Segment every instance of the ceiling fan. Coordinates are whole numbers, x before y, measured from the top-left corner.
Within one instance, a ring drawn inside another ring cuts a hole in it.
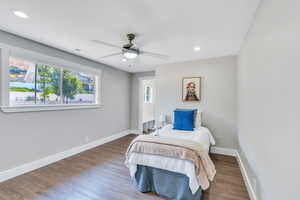
[[[138,57],[140,55],[144,55],[154,57],[160,59],[167,60],[168,58],[168,56],[157,53],[150,52],[139,49],[133,42],[136,36],[132,33],[127,34],[127,36],[129,43],[122,46],[119,46],[108,43],[101,41],[97,40],[93,40],[93,42],[111,47],[117,48],[121,50],[120,52],[115,53],[103,56],[100,58],[104,58],[121,55],[128,59],[134,59]]]

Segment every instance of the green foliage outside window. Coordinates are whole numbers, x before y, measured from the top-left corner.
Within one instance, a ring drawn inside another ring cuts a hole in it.
[[[37,66],[37,70],[38,78],[36,81],[36,82],[39,86],[39,88],[41,91],[42,100],[45,105],[47,99],[48,99],[51,94],[55,94],[58,96],[59,92],[59,88],[60,72],[58,68],[49,66],[48,65],[38,64]]]
[[[63,74],[63,99],[66,104],[68,104],[69,99],[74,99],[75,95],[79,93],[83,93],[83,85],[82,81],[78,78],[72,75],[71,75],[69,71],[64,71]]]
[[[39,88],[41,91],[41,95],[43,98],[43,102],[46,103],[46,99],[48,99],[51,94],[56,94],[54,95],[60,96],[60,70],[57,68],[45,65],[39,64],[37,68],[38,70],[38,77],[37,83],[39,84]],[[63,81],[62,96],[64,103],[68,104],[70,99],[74,99],[76,94],[79,94],[84,92],[83,88],[83,84],[81,80],[77,77],[73,75],[68,71],[64,70],[63,73]]]
[[[96,77],[92,75],[76,71],[63,69],[64,68],[51,65],[37,63],[17,58],[10,57],[9,64],[9,77],[10,103],[13,105],[20,105],[24,104],[28,105],[33,104],[61,104],[59,103],[68,104],[95,103],[96,91]]]

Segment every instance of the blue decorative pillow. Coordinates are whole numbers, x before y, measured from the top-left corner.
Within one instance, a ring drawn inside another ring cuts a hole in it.
[[[193,131],[194,129],[194,112],[196,111],[192,110],[187,111],[181,110],[175,110],[174,113],[174,120],[173,129],[178,130]]]
[[[195,124],[197,120],[196,117],[197,119],[197,115],[198,109],[189,109],[181,108],[177,108],[174,110],[183,111],[194,111],[194,124],[193,128],[197,127],[195,125]]]

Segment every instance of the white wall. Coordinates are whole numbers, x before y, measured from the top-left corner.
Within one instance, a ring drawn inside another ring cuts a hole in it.
[[[155,106],[156,120],[160,114],[166,114],[171,117],[173,109],[180,107],[195,108],[201,108],[204,112],[204,123],[209,128],[216,138],[217,146],[223,147],[236,148],[237,146],[236,102],[237,98],[236,93],[236,77],[237,61],[235,56],[225,57],[220,58],[203,60],[171,64],[160,66],[156,69],[156,102]],[[201,102],[194,103],[182,102],[182,77],[202,77],[202,87]]]
[[[258,187],[257,191],[259,199],[268,200],[281,200],[286,199],[293,200],[300,199],[299,185],[300,175],[299,143],[300,139],[299,129],[300,119],[300,77],[299,79],[300,69],[300,1],[290,0],[262,0],[252,27],[249,33],[239,57],[238,77],[239,93],[239,139],[241,150],[245,156],[244,159],[248,161],[248,166],[249,172],[252,172],[252,177],[256,177],[258,182]]]
[[[152,89],[152,102],[150,103],[145,103],[143,100],[143,115],[142,120],[143,124],[145,122],[153,121],[154,119],[154,115],[155,91],[155,86],[154,79],[150,80],[143,80],[142,83],[143,87],[142,85],[143,92],[145,92],[145,88],[147,87],[151,87]]]
[[[0,31],[0,43],[3,43],[39,52],[47,55],[61,58],[73,62],[101,69],[103,73],[103,91],[102,99],[104,107],[101,109],[77,110],[42,112],[6,114],[0,111],[0,172],[53,154],[67,150],[73,147],[79,146],[85,143],[86,138],[92,141],[126,130],[130,129],[130,111],[131,75],[125,72],[69,54],[59,50],[52,48]]]

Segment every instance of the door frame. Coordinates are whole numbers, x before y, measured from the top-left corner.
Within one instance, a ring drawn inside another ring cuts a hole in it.
[[[140,133],[143,133],[143,123],[142,119],[143,111],[144,93],[144,88],[142,86],[142,82],[145,80],[153,80],[154,82],[153,97],[154,103],[155,105],[156,97],[156,91],[155,76],[149,76],[145,77],[140,77],[138,80],[138,99],[138,131],[139,129]],[[155,106],[154,107],[155,109]],[[155,110],[154,111],[155,113]]]

